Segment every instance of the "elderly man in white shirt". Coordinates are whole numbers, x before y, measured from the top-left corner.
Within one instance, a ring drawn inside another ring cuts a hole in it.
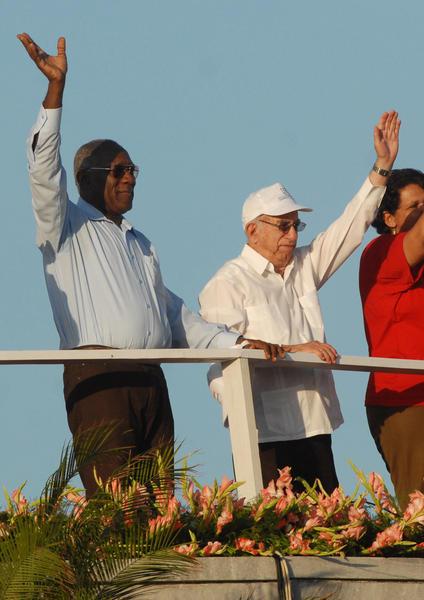
[[[60,121],[67,66],[64,37],[58,40],[58,56],[49,56],[25,33],[18,37],[37,66],[48,79],[48,90],[36,122],[29,135],[27,149],[33,205],[37,228],[37,243],[42,253],[47,288],[62,348],[112,348],[227,347],[246,341],[238,333],[230,332],[226,327],[208,323],[188,310],[181,299],[167,289],[162,280],[158,258],[150,241],[124,218],[123,214],[131,209],[138,170],[123,147],[111,140],[92,140],[77,151],[74,162],[75,179],[81,196],[75,205],[67,197],[66,176],[60,157]],[[141,364],[79,363],[65,366],[64,389],[69,426],[74,436],[99,424],[112,422],[116,425],[104,448],[127,448],[130,453],[141,453],[160,444],[173,442],[173,419],[165,380],[160,366]],[[106,461],[96,462],[97,473],[104,481],[125,461],[128,453],[109,454]],[[91,464],[80,467],[80,475],[89,497],[97,488]],[[247,340],[247,347],[263,348],[267,356],[272,358],[285,353],[278,346],[255,340]]]
[[[317,292],[359,245],[376,212],[385,191],[386,181],[397,154],[400,122],[395,111],[383,114],[374,130],[376,160],[372,170],[359,191],[338,219],[308,245],[297,248],[298,234],[306,226],[299,218],[299,212],[306,212],[312,209],[297,204],[285,188],[279,183],[261,189],[249,196],[243,206],[242,221],[247,240],[240,256],[226,263],[208,282],[199,297],[201,315],[209,321],[223,323],[248,337],[259,337],[284,346],[287,352],[310,352],[329,363],[335,362],[338,353],[326,340]],[[331,446],[331,434],[343,421],[331,371],[319,369],[288,370],[278,366],[271,369],[256,367],[253,378],[254,407],[259,439],[259,447],[264,484],[276,476],[276,469],[289,465],[294,476],[305,479],[311,486],[318,477],[324,488],[330,493],[338,484]],[[209,373],[212,394],[222,401],[225,418],[225,391],[222,378],[215,366]]]

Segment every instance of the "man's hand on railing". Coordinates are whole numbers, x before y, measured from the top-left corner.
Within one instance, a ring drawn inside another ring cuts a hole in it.
[[[292,345],[285,345],[284,347],[285,351],[290,353],[301,352],[309,353],[314,354],[318,357],[325,362],[333,364],[335,363],[338,356],[338,352],[334,347],[329,344],[316,341],[313,341],[305,343]]]
[[[274,363],[278,357],[284,358],[285,354],[285,348],[281,345],[269,343],[262,340],[256,340],[244,338],[243,336],[239,336],[236,343],[242,345],[243,348],[248,349],[258,349],[263,350],[266,358],[272,360]]]

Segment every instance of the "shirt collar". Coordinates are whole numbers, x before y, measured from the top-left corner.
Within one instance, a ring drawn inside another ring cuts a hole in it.
[[[86,213],[91,220],[101,221],[102,220],[110,222],[114,222],[109,219],[99,210],[91,204],[84,200],[83,198],[79,197],[77,205],[81,209]],[[122,216],[121,229],[124,230],[129,230],[133,229],[132,224],[126,219]]]
[[[241,255],[244,260],[248,263],[250,267],[254,269],[259,275],[263,275],[266,270],[271,263],[264,257],[247,244],[243,248]]]
[[[269,261],[250,246],[247,243],[242,250],[241,257],[248,263],[250,267],[254,269],[259,275],[263,276],[265,272],[269,272],[275,274],[275,269],[271,262]],[[293,258],[287,266],[285,270],[285,279],[290,274],[293,268],[295,256]]]

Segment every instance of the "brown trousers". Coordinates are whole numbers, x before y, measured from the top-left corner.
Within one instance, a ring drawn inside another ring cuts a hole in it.
[[[64,392],[69,426],[73,436],[102,425],[114,424],[113,431],[102,448],[106,449],[128,448],[123,452],[109,454],[95,465],[97,473],[104,480],[126,462],[130,456],[142,453],[151,448],[174,442],[174,423],[165,379],[161,368],[156,365],[127,363],[126,365],[104,362],[81,363],[66,365],[64,371]],[[92,496],[97,488],[93,473],[93,464],[82,466],[79,472],[88,497]]]
[[[366,406],[369,427],[374,440],[390,474],[401,508],[405,509],[409,500],[409,494],[416,490],[424,491],[424,406],[391,407],[377,406]]]
[[[320,479],[324,489],[330,494],[339,484],[335,468],[330,434],[322,434],[303,439],[265,443],[259,443],[259,449],[264,487],[268,484],[270,480],[278,477],[277,468],[281,469],[286,466],[290,466],[293,478],[299,477],[305,480],[312,486],[316,479]],[[295,491],[300,493],[305,490],[300,482],[294,482],[293,486]]]

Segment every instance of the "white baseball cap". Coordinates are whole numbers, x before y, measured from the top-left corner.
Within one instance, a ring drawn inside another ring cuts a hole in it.
[[[311,212],[313,209],[304,206],[298,205],[288,191],[282,184],[277,182],[277,183],[261,189],[249,195],[243,205],[242,212],[242,221],[244,229],[248,223],[252,221],[261,214],[273,216],[277,216],[287,214],[296,211],[300,211]]]

